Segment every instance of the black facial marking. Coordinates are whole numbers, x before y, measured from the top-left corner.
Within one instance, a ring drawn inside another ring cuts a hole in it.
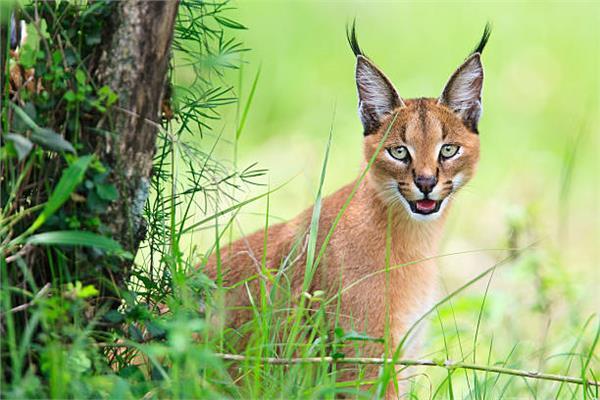
[[[406,125],[403,125],[399,127],[400,132],[400,136],[403,142],[406,142]]]
[[[422,131],[425,135],[426,129],[426,118],[427,110],[425,106],[425,102],[422,98],[418,100],[418,109],[419,119],[421,126]]]
[[[446,136],[447,138],[448,132],[448,131],[445,124],[442,124],[442,140],[445,140]]]

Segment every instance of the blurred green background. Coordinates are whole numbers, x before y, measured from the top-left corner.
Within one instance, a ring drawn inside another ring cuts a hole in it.
[[[600,6],[593,2],[512,2],[508,3],[384,2],[240,1],[229,15],[249,28],[237,35],[251,51],[244,54],[245,65],[240,75],[234,72],[224,78],[246,102],[257,69],[262,70],[239,146],[238,166],[244,167],[255,162],[270,171],[262,182],[273,186],[292,180],[270,197],[270,222],[289,219],[313,203],[329,130],[333,122],[333,142],[325,185],[328,194],[357,177],[362,159],[362,139],[353,74],[354,58],[345,39],[345,25],[356,17],[359,42],[367,54],[388,74],[402,97],[437,97],[450,75],[477,43],[487,20],[493,24],[492,36],[483,55],[485,74],[483,103],[485,111],[480,124],[481,158],[477,177],[460,193],[452,209],[441,254],[474,250],[478,252],[440,259],[443,292],[464,283],[506,253],[487,250],[537,243],[534,250],[495,274],[488,299],[490,332],[497,328],[508,331],[504,355],[517,340],[538,344],[549,335],[557,346],[580,330],[583,321],[600,306],[594,287],[599,280],[598,151],[599,36]],[[222,133],[219,156],[231,162],[239,113],[233,105],[213,132]],[[236,235],[247,234],[264,226],[265,200],[246,206],[239,216]],[[457,310],[463,307],[469,326],[474,327],[485,281],[456,303]],[[212,241],[212,234],[189,236],[188,241],[204,250]],[[267,189],[251,186],[237,198],[249,198]],[[203,139],[208,147],[215,136],[208,135]]]
[[[235,4],[230,16],[249,28],[237,35],[251,51],[244,54],[241,91],[236,72],[225,78],[246,101],[257,69],[262,70],[239,146],[239,166],[246,166],[254,162],[269,169],[268,180],[272,186],[293,179],[271,197],[271,214],[286,221],[313,202],[329,129],[333,122],[333,143],[325,186],[328,194],[357,177],[362,157],[362,139],[353,74],[354,59],[345,38],[345,25],[356,17],[359,40],[367,54],[389,75],[402,97],[437,97],[450,75],[479,40],[486,20],[491,22],[494,30],[483,57],[485,70],[484,113],[480,124],[482,153],[478,174],[459,196],[453,208],[446,236],[446,251],[498,247],[507,235],[507,219],[535,217],[538,239],[556,247],[571,269],[586,276],[597,274],[598,248],[598,121],[600,9],[597,3],[547,3],[541,2],[500,4],[446,3],[242,1]],[[233,146],[225,141],[234,139],[237,117],[233,105],[215,132],[222,132],[221,153],[223,159],[232,158]],[[247,214],[264,213],[264,202],[247,208],[241,215],[245,234],[263,226],[265,217]],[[251,187],[247,196],[262,192],[265,188]]]

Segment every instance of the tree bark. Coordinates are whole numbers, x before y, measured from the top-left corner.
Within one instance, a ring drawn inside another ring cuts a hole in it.
[[[143,209],[148,196],[153,159],[160,120],[160,113],[169,63],[172,39],[179,2],[174,1],[118,1],[110,32],[98,58],[95,74],[99,85],[107,85],[119,95],[118,108],[105,119],[103,128],[115,134],[100,145],[103,159],[112,169],[112,178],[121,196],[107,211],[103,222],[112,230],[113,238],[119,241],[124,249],[135,255],[145,232]],[[122,287],[129,275],[131,263],[124,263],[118,266],[115,277],[117,285]]]

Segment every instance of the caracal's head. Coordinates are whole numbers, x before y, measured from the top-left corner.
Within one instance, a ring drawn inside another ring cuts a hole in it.
[[[357,58],[356,77],[359,99],[359,113],[364,129],[364,154],[368,162],[376,151],[375,159],[368,173],[368,179],[383,200],[391,206],[399,207],[415,220],[423,221],[434,220],[442,214],[453,194],[473,177],[479,157],[478,121],[482,111],[481,97],[483,80],[483,69],[480,57],[491,31],[487,25],[482,38],[475,50],[451,76],[439,98],[402,99],[390,81],[380,69],[364,55],[357,43],[354,26],[349,33],[349,41]]]

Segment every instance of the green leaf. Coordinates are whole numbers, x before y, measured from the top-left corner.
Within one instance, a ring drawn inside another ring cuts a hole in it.
[[[3,136],[8,140],[12,142],[17,153],[18,159],[20,161],[24,159],[30,152],[33,146],[30,140],[20,134],[10,133]]]
[[[59,152],[64,151],[75,153],[75,150],[70,142],[66,140],[61,136],[55,132],[51,129],[47,128],[41,128],[32,132],[31,139],[34,142],[47,149]]]
[[[118,311],[116,310],[110,310],[104,315],[104,319],[112,323],[119,323],[123,321],[125,316]]]
[[[379,342],[383,342],[383,339],[370,336],[363,333],[359,333],[353,330],[351,330],[351,331],[344,334],[341,338],[342,341],[364,341]]]
[[[30,116],[25,110],[13,103],[10,104],[13,108],[15,112],[16,117],[18,118],[19,122],[21,122],[31,129],[36,130],[40,129],[40,127],[34,122],[32,118],[35,118],[35,116]]]
[[[55,50],[52,54],[52,60],[53,64],[57,65],[61,64],[62,60],[62,55],[60,51],[59,50]],[[44,22],[46,21],[44,20],[43,20]]]
[[[79,158],[71,165],[63,171],[61,178],[51,194],[49,199],[41,213],[30,227],[27,232],[32,233],[45,223],[44,222],[58,210],[62,206],[65,201],[69,199],[70,195],[81,182],[89,165],[93,158],[92,154]]]
[[[12,131],[19,133],[25,133],[30,127],[30,122],[23,119],[22,114],[17,111],[13,120]],[[28,102],[23,106],[22,110],[26,115],[30,121],[37,119],[37,114],[36,109],[33,103]],[[36,127],[38,126],[34,124]]]
[[[77,69],[75,75],[76,80],[79,85],[84,85],[86,81],[86,77],[84,71],[80,69]]]
[[[134,381],[141,381],[145,378],[144,374],[140,368],[138,366],[134,365],[128,365],[117,372],[118,375],[126,379]]]
[[[78,55],[72,48],[68,47],[64,49],[66,65],[71,66],[75,65],[78,61]]]
[[[32,130],[31,141],[51,150],[58,151],[64,151],[75,152],[73,146],[61,136],[52,130],[53,129],[39,127],[27,112],[15,104],[11,103],[17,117],[28,127]]]
[[[50,39],[51,39],[50,33],[48,31],[46,20],[43,18],[40,19],[39,32],[42,35],[40,36],[49,40]]]
[[[76,97],[75,93],[71,90],[68,90],[63,96],[66,101],[70,103],[75,102],[76,98]]]
[[[130,323],[128,330],[129,335],[131,336],[132,340],[139,342],[141,342],[145,339],[143,339],[143,335],[140,329],[134,325]]]
[[[118,100],[118,96],[115,92],[111,90],[109,86],[105,85],[98,90],[98,94],[100,98],[105,100],[107,106],[111,106],[113,104]]]
[[[156,321],[150,321],[145,323],[145,325],[149,334],[150,334],[152,338],[161,338],[165,336],[166,332],[164,328],[159,325]]]
[[[91,232],[75,230],[69,230],[65,231],[58,231],[46,232],[30,236],[25,242],[29,244],[40,245],[63,245],[78,246],[93,247],[112,252],[121,252],[122,250],[121,245],[116,241],[110,238]]]
[[[83,299],[90,297],[95,296],[99,294],[99,291],[92,285],[86,285],[81,288],[77,293],[78,298],[82,298]]]
[[[215,16],[214,18],[222,25],[229,28],[234,29],[241,29],[243,30],[248,29],[245,26],[231,19],[225,17],[219,16]]]
[[[96,191],[99,197],[104,200],[107,201],[114,201],[118,199],[118,192],[114,184],[97,184],[96,187]]]
[[[35,65],[37,57],[37,50],[28,43],[25,43],[21,48],[19,52],[19,62],[23,68],[27,69],[31,68]]]
[[[107,202],[101,199],[95,191],[90,191],[87,196],[86,201],[87,206],[90,211],[97,214],[106,211],[107,206]]]
[[[67,364],[70,370],[76,373],[80,374],[90,369],[92,364],[91,361],[84,351],[77,349],[78,350],[71,351],[67,360]]]

